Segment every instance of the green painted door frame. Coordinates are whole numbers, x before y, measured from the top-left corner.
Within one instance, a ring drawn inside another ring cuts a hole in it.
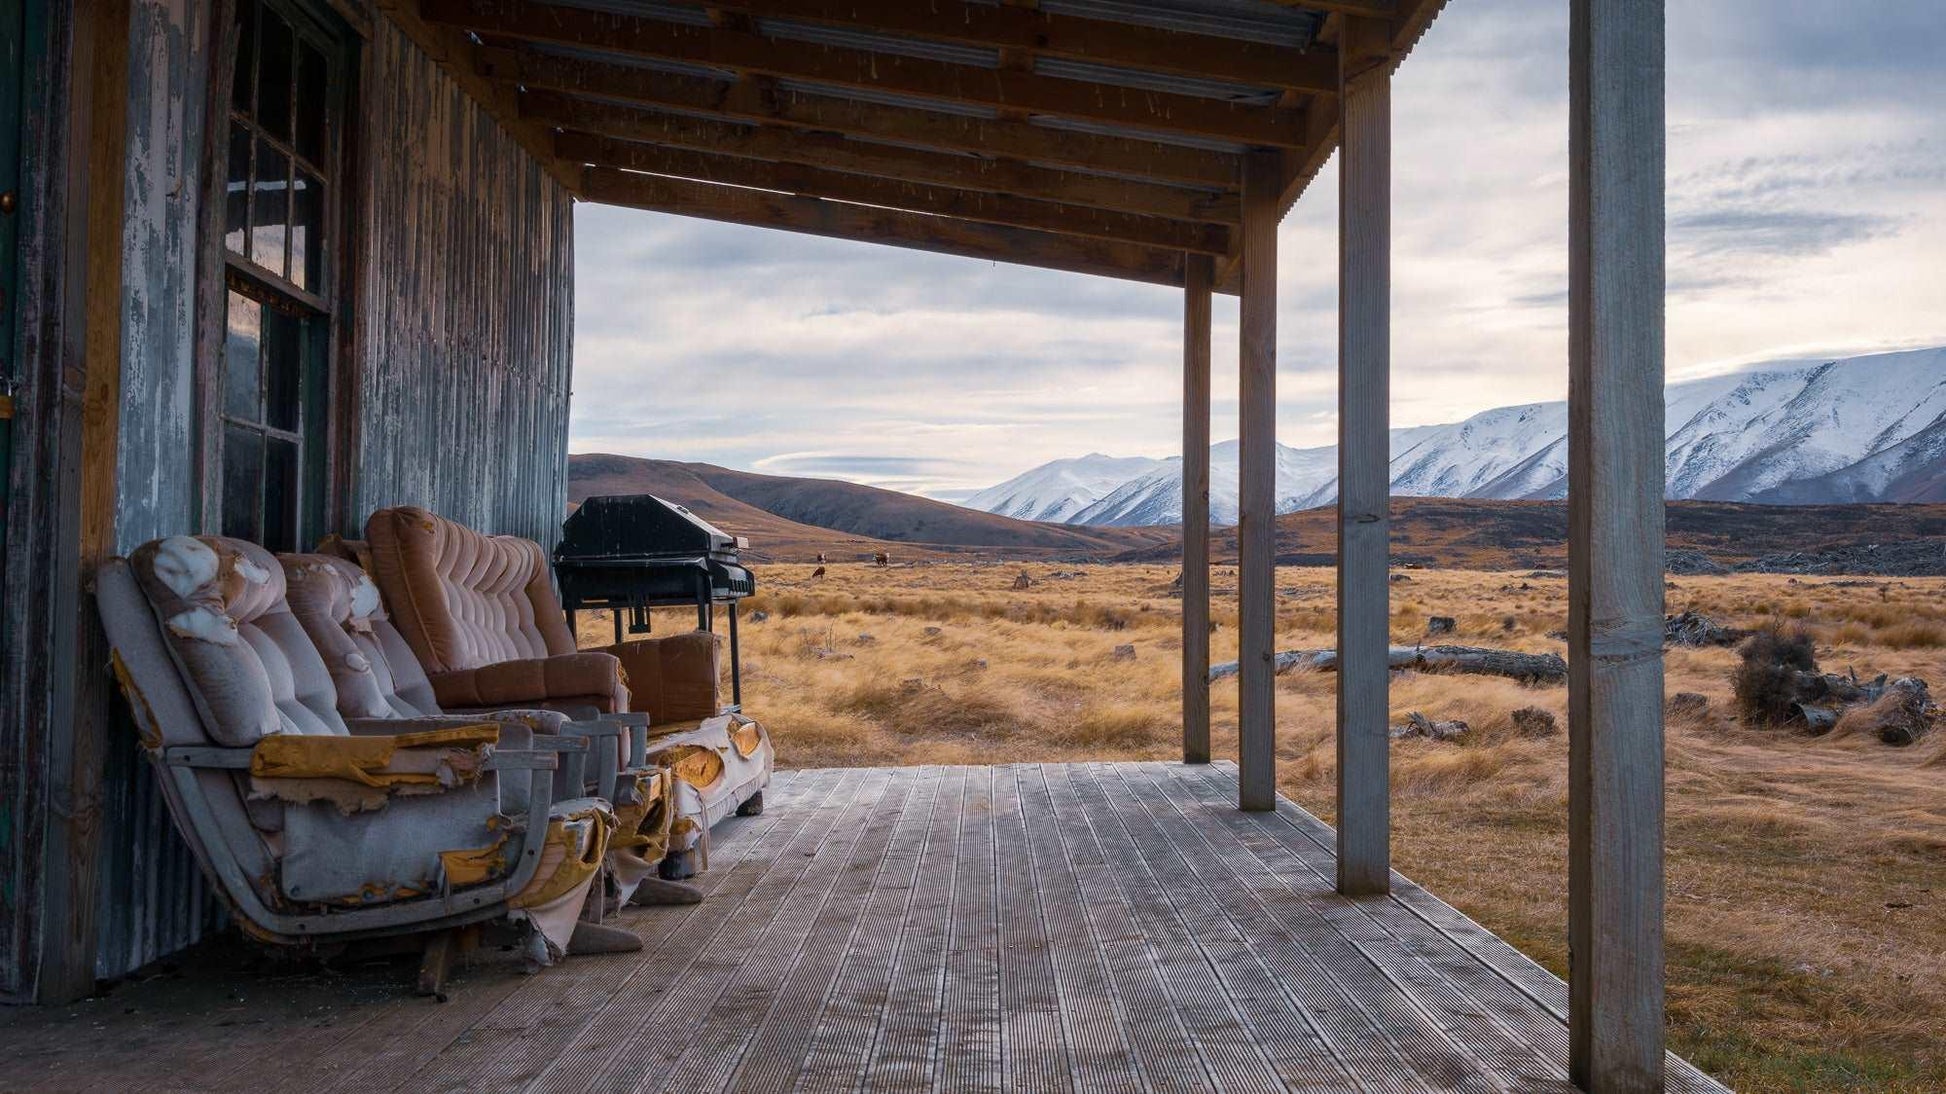
[[[22,101],[27,70],[28,0],[0,0],[0,552],[4,552],[7,536],[6,515],[10,493],[13,403],[20,345],[17,319],[19,275],[18,246],[21,194]]]

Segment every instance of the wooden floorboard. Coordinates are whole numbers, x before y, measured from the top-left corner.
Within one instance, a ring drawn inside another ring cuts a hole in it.
[[[1349,899],[1335,893],[1332,830],[1285,800],[1274,813],[1239,813],[1233,764],[1103,763],[779,771],[761,817],[728,820],[714,832],[702,905],[624,910],[619,921],[645,939],[641,953],[569,960],[529,977],[489,954],[456,977],[451,1003],[433,1004],[396,989],[334,1007],[325,1023],[298,1019],[292,1007],[238,1028],[235,1002],[171,1012],[155,984],[130,984],[66,1035],[89,1037],[94,1051],[18,1051],[36,1016],[0,1023],[0,1055],[21,1058],[6,1089],[463,1090],[814,1094],[921,1091],[1116,1094],[1123,1092],[1566,1092],[1566,990],[1557,977],[1398,874],[1392,896]],[[1723,1090],[1679,1059],[1669,1058],[1670,1090]]]

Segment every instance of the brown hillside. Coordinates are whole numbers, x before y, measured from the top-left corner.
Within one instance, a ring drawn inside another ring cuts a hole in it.
[[[760,475],[698,463],[686,463],[603,454],[570,455],[569,496],[571,504],[601,494],[652,493],[683,505],[730,533],[750,537],[752,557],[761,560],[806,559],[822,551],[835,560],[863,558],[883,550],[902,560],[977,554],[1046,558],[1102,558],[1167,543],[1175,535],[1167,528],[1094,528],[1022,521],[902,493],[840,481]]]
[[[574,503],[596,494],[653,493],[685,505],[729,532],[751,538],[751,557],[760,561],[807,560],[822,552],[834,561],[860,559],[885,550],[901,561],[966,557],[1174,562],[1181,555],[1177,527],[1116,528],[1073,526],[1015,520],[888,490],[835,481],[752,474],[701,464],[584,453],[570,457],[570,498]],[[1946,574],[1946,503],[1794,506],[1681,501],[1668,506],[1668,542],[1673,570],[1743,566],[1808,572],[1804,556],[1842,556],[1823,572]],[[1397,497],[1392,505],[1392,554],[1398,564],[1471,569],[1558,569],[1566,566],[1566,505],[1562,502]],[[1283,565],[1331,565],[1335,558],[1335,511],[1328,507],[1284,515],[1278,521],[1278,560]],[[1212,557],[1221,564],[1236,563],[1236,529],[1220,527],[1212,535]],[[1873,544],[1893,549],[1897,560],[1872,555]]]
[[[1846,552],[1861,554],[1874,545],[1904,549],[1904,557],[1922,553],[1934,559],[1908,568],[1910,573],[1946,573],[1946,504],[1893,504],[1789,506],[1717,502],[1674,501],[1667,508],[1667,543],[1674,570],[1686,554],[1726,568],[1763,562],[1762,569],[1792,570],[1794,560],[1785,556]],[[1558,569],[1566,566],[1566,502],[1400,497],[1392,502],[1392,553],[1395,563],[1461,569]],[[1335,559],[1335,511],[1328,507],[1284,515],[1278,519],[1278,561],[1286,565],[1331,565]],[[1235,528],[1221,528],[1212,534],[1212,558],[1233,565],[1237,556]],[[1180,556],[1172,543],[1124,555],[1119,561],[1159,561]],[[1848,572],[1899,572],[1869,565]]]

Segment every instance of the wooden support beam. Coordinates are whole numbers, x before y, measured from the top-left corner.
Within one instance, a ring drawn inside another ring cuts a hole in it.
[[[990,69],[860,49],[784,40],[722,27],[697,27],[637,16],[501,0],[424,0],[421,11],[429,21],[491,37],[541,42],[728,69],[741,73],[808,80],[823,84],[1065,117],[1139,129],[1270,146],[1302,146],[1303,114],[1292,109],[1230,102],[1183,94],[1114,87],[1000,68]]]
[[[61,260],[61,432],[52,493],[70,506],[60,516],[54,572],[40,577],[60,582],[58,609],[69,615],[44,655],[68,676],[51,696],[46,745],[47,813],[41,857],[41,940],[36,987],[38,1003],[68,1003],[95,993],[103,832],[103,774],[110,720],[107,642],[89,590],[95,568],[115,552],[122,357],[124,210],[128,175],[131,8],[129,0],[88,0],[73,10],[65,192],[69,207]]]
[[[911,108],[783,89],[757,79],[726,80],[540,53],[523,49],[484,50],[481,61],[488,76],[507,84],[626,102],[736,120],[776,124],[897,142],[904,145],[1084,168],[1197,187],[1232,190],[1239,184],[1240,159],[1237,155],[1174,144],[1050,128],[1021,121]]]
[[[1027,51],[1038,55],[1229,82],[1308,92],[1335,88],[1337,62],[1329,45],[1306,49],[1036,10],[1032,7],[968,3],[963,0],[928,0],[920,5],[904,0],[729,0],[716,6],[762,16],[831,24],[862,31],[906,35],[984,48]]]
[[[1230,246],[1230,231],[1222,226],[1113,212],[1056,202],[892,180],[790,163],[781,163],[574,134],[560,134],[556,142],[564,157],[597,165],[918,212],[973,221],[1213,255],[1224,254]]]
[[[1337,648],[1340,652],[1336,712],[1337,788],[1337,888],[1348,896],[1389,892],[1389,464],[1390,38],[1385,23],[1347,18],[1341,36],[1343,71],[1340,176]]]
[[[514,91],[479,74],[478,47],[462,32],[448,27],[433,25],[422,18],[415,0],[374,0],[375,6],[461,86],[462,90],[488,113],[552,178],[571,191],[579,177],[576,168],[553,158],[549,132],[520,116]]]
[[[1170,219],[1233,224],[1241,217],[1236,196],[908,148],[786,128],[728,123],[571,98],[552,92],[530,92],[521,98],[525,116],[560,129],[761,160],[794,163],[909,182],[1015,195]]]
[[[1599,1094],[1662,1091],[1664,1078],[1663,821],[1664,384],[1665,30],[1663,0],[1572,0],[1570,40],[1569,729],[1570,1074],[1580,1088]]]
[[[1275,616],[1275,500],[1277,229],[1280,217],[1277,201],[1282,179],[1276,154],[1258,151],[1245,156],[1241,244],[1240,355],[1240,430],[1239,611],[1239,807],[1251,811],[1267,811],[1275,808],[1274,620]]]
[[[1183,285],[1183,253],[988,224],[972,223],[949,218],[602,168],[587,168],[581,191],[588,201],[843,239],[1174,286]]]
[[[1184,296],[1182,487],[1182,656],[1181,677],[1184,763],[1208,763],[1211,758],[1209,711],[1209,494],[1211,329],[1214,262],[1209,256],[1191,254],[1186,258]]]

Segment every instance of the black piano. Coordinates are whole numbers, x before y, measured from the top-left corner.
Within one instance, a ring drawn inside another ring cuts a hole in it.
[[[616,644],[625,640],[623,635],[649,633],[652,608],[695,605],[698,630],[713,630],[714,604],[727,603],[733,700],[740,707],[740,659],[737,628],[737,602],[755,592],[755,576],[739,562],[739,550],[749,547],[746,539],[725,534],[684,507],[650,494],[589,497],[563,524],[563,536],[554,553],[555,572],[571,629],[578,610],[606,610],[613,614]]]

